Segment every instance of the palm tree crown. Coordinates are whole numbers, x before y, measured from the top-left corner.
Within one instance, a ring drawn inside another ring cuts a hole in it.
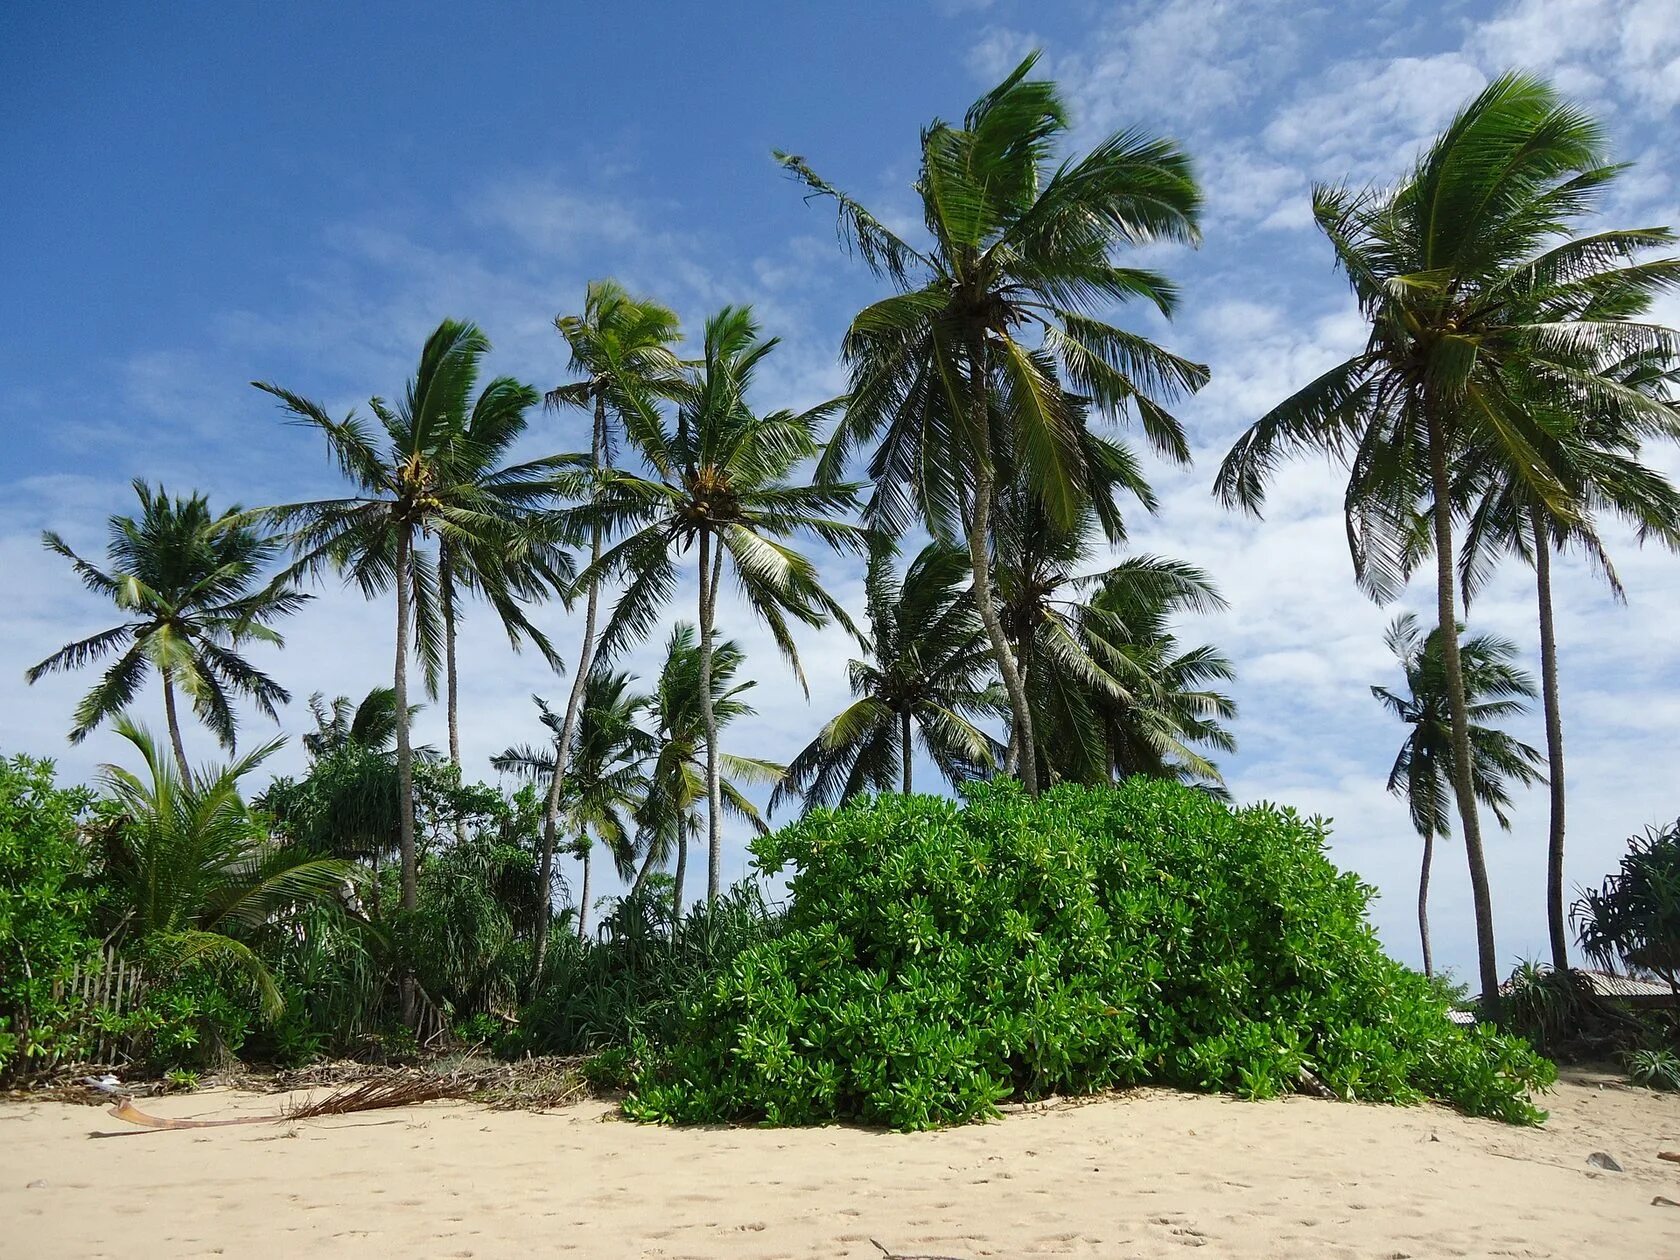
[[[174,689],[184,690],[198,716],[228,750],[235,747],[237,721],[231,702],[234,695],[250,699],[264,714],[278,721],[276,706],[289,700],[289,693],[236,651],[247,642],[284,643],[267,623],[293,612],[310,597],[278,584],[255,589],[281,545],[247,525],[238,507],[213,517],[205,496],[174,497],[137,479],[133,484],[141,509],[139,517],[111,516],[106,570],[81,559],[56,532],[42,535],[45,547],[69,559],[88,588],[111,599],[131,620],[67,646],[27,671],[29,683],[49,673],[79,667],[120,651],[120,655],[78,706],[69,739],[77,744],[101,723],[115,717],[130,704],[152,669],[163,682],[170,738],[181,775],[189,773],[175,708]]]
[[[913,730],[920,732],[923,749],[951,782],[958,782],[992,772],[1003,750],[977,723],[1008,714],[1006,698],[996,683],[989,645],[967,589],[968,565],[964,553],[934,541],[917,554],[900,578],[893,573],[894,545],[875,535],[865,582],[870,633],[864,643],[870,659],[849,661],[849,679],[855,702],[832,720],[793,761],[771,799],[772,811],[785,798],[801,795],[805,808],[843,804],[863,791],[912,790]]]

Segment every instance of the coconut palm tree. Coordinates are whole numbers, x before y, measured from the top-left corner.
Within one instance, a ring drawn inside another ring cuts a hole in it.
[[[862,791],[912,791],[913,733],[920,731],[923,749],[952,783],[992,773],[1004,750],[977,722],[1008,716],[1007,698],[995,681],[995,663],[967,587],[968,563],[965,553],[939,542],[929,543],[899,577],[892,571],[897,546],[880,535],[873,535],[865,585],[870,631],[863,643],[870,659],[849,661],[849,680],[856,701],[826,724],[815,740],[796,756],[770,799],[772,812],[785,799],[801,796],[805,808],[844,804]]]
[[[402,909],[412,911],[418,902],[408,672],[412,641],[431,675],[444,655],[436,567],[421,543],[434,535],[464,556],[483,557],[505,547],[511,564],[553,542],[546,529],[532,530],[520,516],[530,481],[557,476],[574,461],[557,456],[503,469],[496,477],[509,491],[508,496],[468,484],[460,473],[480,458],[465,436],[473,391],[488,341],[473,324],[445,319],[429,337],[401,402],[393,407],[378,397],[369,401],[378,429],[351,413],[336,421],[318,404],[272,383],[252,382],[277,398],[297,423],[320,430],[339,469],[355,486],[350,496],[264,508],[263,516],[288,531],[295,558],[287,576],[338,571],[371,598],[394,589],[396,608],[394,696],[401,823]],[[405,986],[405,1009],[413,1011],[412,986]]]
[[[708,900],[720,893],[722,797],[713,689],[715,613],[722,573],[732,569],[741,598],[769,630],[804,688],[805,680],[788,620],[821,627],[831,617],[852,628],[843,608],[824,590],[813,562],[782,540],[804,531],[837,549],[859,545],[862,531],[840,517],[854,508],[855,486],[833,483],[806,485],[788,479],[796,466],[818,452],[818,427],[836,405],[756,415],[746,400],[757,368],[777,343],[763,338],[748,308],[726,307],[706,322],[704,357],[672,420],[640,424],[631,434],[653,477],[609,469],[594,501],[575,510],[579,520],[627,532],[580,577],[586,583],[623,575],[626,584],[601,639],[604,660],[644,637],[677,584],[676,552],[696,549],[701,713],[706,730],[709,864]]]
[[[567,762],[571,768],[556,811],[545,809],[544,829],[555,826],[556,817],[564,820],[582,867],[576,931],[579,940],[585,938],[590,904],[592,848],[598,840],[626,876],[633,871],[631,819],[645,798],[644,766],[654,750],[654,740],[637,722],[651,700],[632,691],[629,674],[598,668],[591,671],[574,736],[576,746]],[[496,769],[550,785],[550,795],[560,762],[559,747],[565,723],[541,697],[532,697],[553,740],[548,747],[513,746],[490,759]],[[551,851],[556,839],[552,833],[545,836],[545,849]]]
[[[31,685],[48,673],[82,667],[120,651],[120,655],[77,707],[69,741],[79,744],[94,728],[123,712],[153,669],[161,680],[170,742],[181,778],[190,774],[177,712],[176,689],[185,692],[195,712],[227,750],[235,748],[237,723],[230,698],[247,697],[264,714],[278,721],[276,706],[289,700],[289,693],[237,651],[250,641],[282,646],[283,640],[268,623],[293,612],[310,597],[279,583],[259,587],[265,569],[282,552],[280,543],[250,527],[237,507],[214,517],[204,496],[174,497],[139,480],[132,483],[141,505],[139,518],[114,514],[108,521],[107,569],[99,568],[78,556],[56,532],[43,533],[43,546],[67,558],[87,588],[112,600],[129,620],[64,647],[26,672]]]
[[[177,968],[200,960],[226,965],[243,974],[258,992],[264,1012],[271,1017],[282,1009],[282,998],[272,976],[253,945],[283,917],[337,899],[351,870],[349,863],[272,842],[239,796],[239,782],[284,744],[280,737],[230,764],[183,775],[146,730],[121,713],[115,719],[116,730],[142,756],[144,776],[115,765],[102,767],[101,784],[114,806],[114,814],[92,833],[104,880],[122,917],[117,931],[140,942]]]
[[[681,335],[676,314],[653,301],[634,298],[613,280],[590,282],[582,315],[557,316],[554,324],[570,349],[569,369],[584,379],[558,386],[544,397],[547,407],[576,406],[592,414],[592,439],[588,469],[590,499],[597,499],[604,474],[613,464],[617,443],[632,425],[642,433],[659,402],[678,397],[686,380],[673,348]],[[565,714],[557,734],[555,771],[550,780],[548,811],[552,817],[564,785],[575,728],[597,648],[600,578],[592,575],[582,585],[585,604],[584,627]],[[540,879],[545,889],[553,883],[552,819],[545,820]],[[597,518],[588,524],[591,567],[599,565],[608,524]],[[548,924],[540,921],[534,953],[536,975],[540,973],[547,950]]]
[[[575,565],[564,545],[563,518],[550,509],[557,488],[556,472],[576,462],[574,457],[560,457],[502,465],[505,456],[527,429],[528,413],[540,398],[535,388],[501,376],[485,386],[460,424],[441,467],[438,497],[462,514],[475,514],[476,520],[440,515],[436,522],[438,611],[443,637],[449,758],[458,769],[461,765],[458,718],[457,628],[461,593],[477,594],[492,604],[516,652],[527,638],[557,671],[565,665],[541,630],[531,623],[521,605],[554,593],[567,594],[575,577]],[[435,663],[428,660],[428,690],[435,696]]]
[[[642,858],[631,892],[640,891],[652,871],[675,861],[672,914],[674,923],[681,919],[688,846],[698,832],[697,808],[707,797],[706,763],[700,750],[708,745],[705,709],[701,699],[702,659],[694,624],[678,620],[668,636],[663,664],[647,711],[655,742],[644,800],[637,819]],[[720,752],[719,795],[725,809],[750,824],[760,835],[769,830],[758,810],[741,789],[743,784],[776,784],[786,768],[770,761]],[[743,697],[756,685],[753,681],[734,681],[745,655],[733,640],[724,639],[713,647],[710,675],[710,710],[716,730],[756,711]]]
[[[1414,614],[1406,613],[1394,619],[1384,639],[1406,678],[1403,693],[1373,684],[1370,691],[1408,730],[1387,779],[1388,791],[1406,799],[1412,821],[1423,842],[1418,901],[1418,917],[1424,972],[1434,974],[1427,904],[1435,838],[1450,834],[1454,745],[1445,661],[1438,628],[1424,635]],[[1524,713],[1536,692],[1532,677],[1515,664],[1516,646],[1506,639],[1479,634],[1464,641],[1460,651],[1471,725],[1471,778],[1478,800],[1490,809],[1501,827],[1509,829],[1510,782],[1528,785],[1540,778],[1541,753],[1491,724]]]
[[[1218,687],[1236,676],[1229,658],[1210,644],[1181,649],[1170,623],[1175,614],[1224,605],[1201,571],[1174,561],[1145,556],[1132,558],[1098,576],[1081,624],[1090,658],[1115,662],[1107,671],[1113,678],[1134,680],[1117,691],[1101,686],[1086,689],[1082,697],[1100,732],[1099,747],[1106,761],[1103,777],[1141,775],[1190,783],[1221,797],[1226,795],[1220,770],[1204,751],[1235,752],[1235,737],[1224,724],[1237,716],[1235,702]],[[1061,731],[1052,726],[1043,748],[1072,750],[1073,730]]]
[[[1565,764],[1551,572],[1552,555],[1578,549],[1605,577],[1615,600],[1625,601],[1625,591],[1601,537],[1598,522],[1603,515],[1616,515],[1637,529],[1640,539],[1654,538],[1672,549],[1680,547],[1680,495],[1664,476],[1639,461],[1642,442],[1650,438],[1680,440],[1680,412],[1671,407],[1666,415],[1593,406],[1589,397],[1572,416],[1556,424],[1562,433],[1548,451],[1548,463],[1558,473],[1569,512],[1558,513],[1492,451],[1484,461],[1473,451],[1458,479],[1458,495],[1469,518],[1460,564],[1461,586],[1467,607],[1502,555],[1513,555],[1534,570],[1537,597],[1543,707],[1545,715],[1549,801],[1547,909],[1552,965],[1559,973],[1568,969],[1568,938],[1563,889],[1566,821]],[[1605,374],[1625,387],[1667,401],[1678,364],[1669,354],[1644,352],[1622,357],[1606,367]]]
[[[923,130],[917,183],[928,241],[918,249],[815,173],[801,157],[776,154],[785,167],[812,190],[837,202],[842,233],[869,266],[901,291],[861,311],[846,333],[842,351],[852,373],[849,403],[818,472],[834,477],[861,445],[877,443],[868,471],[878,488],[868,508],[871,524],[896,534],[916,507],[937,539],[967,538],[976,601],[1012,706],[1011,738],[1019,750],[1034,748],[1027,691],[992,603],[989,557],[995,490],[1018,467],[1052,519],[1066,528],[1093,499],[1092,478],[1110,460],[1129,457],[1110,443],[1094,443],[1072,390],[1109,417],[1135,416],[1158,451],[1182,463],[1189,459],[1184,433],[1166,405],[1206,383],[1206,369],[1096,315],[1139,298],[1170,316],[1177,291],[1163,275],[1113,261],[1121,245],[1196,241],[1200,198],[1187,157],[1175,144],[1131,129],[1108,137],[1084,156],[1051,165],[1069,122],[1055,85],[1029,78],[1036,52],[969,109],[960,128],[937,120]],[[1019,756],[1023,785],[1036,791],[1036,758]]]
[[[1201,685],[1231,678],[1230,661],[1207,646],[1180,654],[1166,627],[1171,615],[1181,612],[1215,612],[1226,605],[1203,570],[1180,561],[1148,555],[1130,557],[1106,569],[1088,569],[1103,544],[1103,531],[1092,508],[1084,511],[1073,529],[1058,527],[1031,494],[1014,485],[1000,502],[996,543],[998,612],[1012,654],[1020,664],[1035,724],[1039,781],[1103,782],[1118,774],[1145,773],[1219,786],[1218,769],[1193,747],[1199,742],[1229,751],[1233,739],[1220,723],[1235,714],[1230,698]]]
[[[1351,472],[1344,500],[1356,575],[1373,595],[1391,598],[1405,578],[1407,547],[1419,507],[1427,504],[1436,564],[1437,605],[1455,746],[1455,787],[1475,905],[1483,1002],[1497,1016],[1499,979],[1491,900],[1470,769],[1469,720],[1456,633],[1452,479],[1465,451],[1493,452],[1558,517],[1572,517],[1567,490],[1550,454],[1575,403],[1652,416],[1663,406],[1595,367],[1613,354],[1673,351],[1673,333],[1621,317],[1625,297],[1674,281],[1680,270],[1675,261],[1633,262],[1641,249],[1673,240],[1665,228],[1572,235],[1571,228],[1599,199],[1620,168],[1606,163],[1601,128],[1535,78],[1509,74],[1488,85],[1423,153],[1411,173],[1393,190],[1316,187],[1313,208],[1371,328],[1365,349],[1302,388],[1252,425],[1226,457],[1214,489],[1229,504],[1258,512],[1268,479],[1282,457],[1317,449],[1345,459]]]

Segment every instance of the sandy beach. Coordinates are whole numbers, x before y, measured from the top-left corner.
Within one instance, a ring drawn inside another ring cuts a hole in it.
[[[192,1131],[138,1131],[94,1108],[51,1103],[0,1103],[0,1254],[19,1257],[76,1256],[320,1255],[774,1257],[1184,1256],[1283,1257],[1680,1257],[1680,1209],[1652,1199],[1680,1200],[1680,1167],[1656,1156],[1680,1148],[1680,1098],[1628,1088],[1609,1077],[1573,1076],[1549,1098],[1553,1118],[1540,1130],[1516,1129],[1434,1108],[1398,1109],[1295,1098],[1259,1104],[1154,1090],[1009,1116],[995,1123],[915,1136],[844,1128],[667,1130],[629,1125],[600,1101],[539,1115],[448,1103],[302,1123]],[[279,1097],[210,1091],[142,1102],[149,1112],[174,1117],[273,1113]],[[1606,1151],[1624,1171],[1600,1170],[1587,1159]]]

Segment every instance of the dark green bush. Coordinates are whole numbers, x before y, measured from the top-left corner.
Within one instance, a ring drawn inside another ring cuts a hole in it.
[[[1005,781],[970,788],[967,806],[941,798],[881,796],[839,812],[819,811],[752,846],[764,871],[794,870],[784,933],[743,951],[708,992],[686,1004],[661,1057],[645,1065],[626,1110],[637,1118],[681,1122],[755,1120],[791,1125],[850,1118],[907,1130],[988,1116],[999,1102],[1150,1082],[1263,1097],[1291,1090],[1307,1069],[1345,1098],[1400,1102],[1431,1098],[1518,1123],[1542,1119],[1527,1096],[1555,1079],[1552,1066],[1519,1040],[1450,1023],[1440,991],[1384,954],[1365,916],[1372,890],[1325,859],[1323,825],[1269,805],[1235,811],[1192,788],[1139,778],[1113,788],[1060,787],[1033,801]]]
[[[82,1003],[66,992],[66,985],[79,965],[94,963],[100,951],[95,923],[95,893],[89,877],[88,858],[77,834],[93,800],[87,789],[56,787],[52,762],[19,756],[0,759],[0,1079],[61,1058],[75,1058],[84,1052],[88,1019]]]

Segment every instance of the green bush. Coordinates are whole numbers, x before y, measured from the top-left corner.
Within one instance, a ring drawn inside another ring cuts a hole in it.
[[[662,1055],[645,1064],[625,1109],[636,1118],[687,1123],[737,1119],[796,1125],[848,1118],[909,1130],[986,1117],[1001,1102],[1150,1082],[1263,1097],[1291,1090],[1306,1069],[1345,1098],[1400,1102],[1432,1098],[1517,1123],[1543,1119],[1527,1095],[1552,1083],[1554,1069],[1519,1040],[1450,1023],[1441,991],[1385,955],[1365,917],[1372,890],[1325,859],[1323,824],[1271,806],[1234,810],[1189,787],[1137,778],[1115,788],[1058,787],[1034,801],[1006,781],[969,788],[967,806],[941,798],[882,796],[837,812],[819,811],[752,846],[763,870],[793,869],[784,933],[744,950],[706,994],[687,1003]]]
[[[20,756],[0,759],[0,1080],[38,1064],[81,1055],[89,1023],[81,1003],[67,994],[66,984],[78,966],[96,960],[100,942],[94,924],[95,896],[79,831],[93,800],[87,789],[56,787],[52,762]]]

